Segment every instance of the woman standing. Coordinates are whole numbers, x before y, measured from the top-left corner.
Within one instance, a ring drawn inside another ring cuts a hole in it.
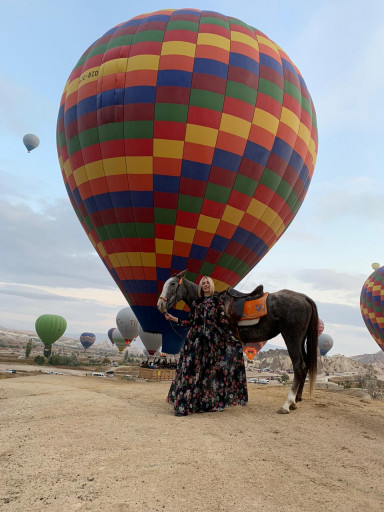
[[[175,376],[171,385],[167,400],[174,405],[175,415],[182,416],[197,412],[222,411],[226,406],[239,404],[246,405],[248,398],[242,344],[235,338],[230,330],[223,303],[220,298],[214,296],[214,283],[210,277],[205,276],[201,280],[199,286],[199,298],[192,302],[189,319],[179,322],[178,318],[167,313],[164,318],[178,323],[189,328],[186,340],[180,352],[180,357]]]

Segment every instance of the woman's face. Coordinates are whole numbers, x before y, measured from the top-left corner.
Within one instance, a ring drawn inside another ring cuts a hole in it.
[[[201,288],[202,288],[204,294],[210,293],[210,283],[205,277],[202,282]]]

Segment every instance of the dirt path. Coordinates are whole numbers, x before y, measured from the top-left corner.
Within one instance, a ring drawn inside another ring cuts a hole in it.
[[[5,511],[92,511],[239,512],[247,511],[324,512],[382,511],[384,507],[383,466],[384,456],[384,405],[344,393],[317,389],[314,399],[307,399],[290,415],[277,415],[276,411],[286,398],[287,388],[249,385],[250,401],[247,407],[185,417],[175,417],[165,398],[170,383],[160,382],[153,383],[53,375],[37,375],[1,380],[0,387],[0,509]]]

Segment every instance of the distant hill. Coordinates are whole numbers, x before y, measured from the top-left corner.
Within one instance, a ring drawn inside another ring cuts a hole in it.
[[[383,362],[384,364],[384,351],[380,350],[376,353],[372,354],[365,354],[361,355],[351,356],[352,357],[350,358],[363,363],[370,364],[378,362]]]
[[[319,373],[323,373],[326,372],[331,374],[340,373],[365,373],[369,370],[370,366],[375,366],[381,374],[380,367],[375,364],[366,363],[356,360],[356,357],[352,358],[341,355],[336,355],[329,357],[319,357],[318,366]],[[256,355],[253,364],[258,369],[268,368],[273,371],[279,369],[285,371],[292,370],[292,364],[287,350],[281,349],[271,349],[267,350],[261,351]]]

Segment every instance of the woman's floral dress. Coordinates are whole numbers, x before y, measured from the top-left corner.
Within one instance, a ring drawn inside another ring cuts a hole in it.
[[[167,401],[173,404],[176,415],[187,415],[192,413],[222,410],[227,406],[240,404],[245,405],[248,400],[247,387],[242,345],[233,335],[230,331],[222,300],[214,296],[204,297],[193,302],[189,319],[179,323],[190,328],[181,351],[176,373],[170,388]]]

